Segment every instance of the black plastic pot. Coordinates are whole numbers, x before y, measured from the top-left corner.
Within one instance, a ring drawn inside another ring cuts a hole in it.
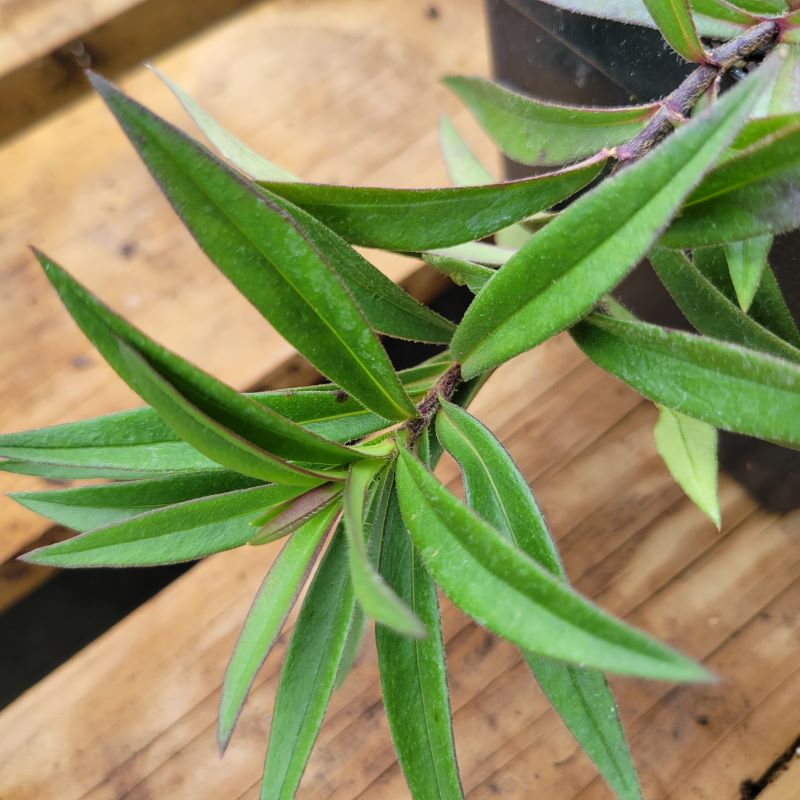
[[[670,50],[656,31],[563,11],[538,0],[486,0],[495,77],[506,86],[546,99],[585,105],[621,105],[658,99],[673,89],[692,68]],[[747,437],[723,432],[720,437],[720,464],[766,507],[782,513],[800,507],[800,453]],[[665,326],[690,328],[648,265],[643,264],[617,288],[617,295],[642,318]],[[777,237],[770,260],[795,318],[800,318],[800,234]],[[507,160],[507,175],[517,177],[532,173],[532,169]]]

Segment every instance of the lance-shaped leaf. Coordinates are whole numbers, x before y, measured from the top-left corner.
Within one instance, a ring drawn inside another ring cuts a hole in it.
[[[615,320],[599,315],[593,315],[571,329],[573,338],[591,360],[656,403],[721,428],[793,446],[800,446],[800,365],[736,345],[640,322]]]
[[[640,132],[657,109],[657,104],[615,108],[595,108],[554,104],[521,94],[481,78],[453,76],[445,79],[444,83],[457,95],[504,154],[524,164],[547,166],[562,164],[582,158],[626,142]]]
[[[221,752],[225,751],[248,693],[260,668],[268,656],[299,593],[307,578],[321,547],[325,535],[330,529],[338,509],[330,508],[319,512],[305,523],[286,543],[272,565],[256,595],[241,630],[229,662],[223,683],[217,727],[217,740]]]
[[[254,545],[265,544],[276,540],[296,531],[306,523],[311,517],[316,515],[338,497],[342,490],[341,484],[328,483],[310,490],[278,508],[271,508],[262,516],[252,521],[252,525],[260,528],[259,532],[248,542]]]
[[[580,190],[599,174],[605,159],[599,156],[579,165],[558,171],[504,183],[468,187],[423,189],[393,189],[298,183],[263,183],[267,189],[295,204],[323,222],[352,244],[405,252],[414,252],[445,247],[480,239],[553,205]]]
[[[330,263],[350,291],[369,322],[376,331],[396,338],[446,344],[450,342],[455,325],[414,299],[348,244],[343,238],[299,206],[262,186],[260,190],[264,196],[286,211],[299,223],[315,247],[327,256]]]
[[[800,196],[797,191],[800,174],[800,124],[782,127],[772,135],[764,137],[748,148],[725,160],[709,174],[689,197],[679,215],[660,240],[665,246],[679,248],[708,246],[747,239],[768,234],[784,232],[800,226]]]
[[[725,248],[731,280],[734,287],[739,305],[744,312],[748,311],[761,281],[768,254],[773,242],[773,235],[766,235],[727,244]]]
[[[207,149],[120,92],[98,76],[90,76],[94,87],[106,102],[186,226],[219,269],[289,342],[323,373],[378,414],[396,420],[414,416],[414,408],[404,392],[386,354],[364,316],[327,257],[312,242],[299,224],[284,210],[274,205],[255,187],[218,160]]]
[[[697,33],[688,0],[644,0],[647,9],[663,36],[674,50],[688,61],[701,62],[705,61],[705,52]]]
[[[730,22],[743,28],[758,24],[759,19],[750,13],[742,10],[725,0],[690,0],[690,5],[696,16],[702,15],[708,18]]]
[[[24,556],[24,560],[43,565],[65,567],[105,566],[110,567],[157,565],[187,561],[243,545],[252,537],[252,521],[268,507],[282,504],[303,490],[296,487],[272,485],[244,489],[183,502],[144,513],[118,523],[95,529],[70,539],[32,551]]]
[[[335,681],[335,689],[339,688],[344,682],[355,663],[364,640],[368,626],[368,619],[362,608],[357,603],[348,633],[345,649],[340,662]]]
[[[201,497],[254,487],[258,481],[228,470],[219,470],[178,474],[170,476],[58,490],[11,493],[11,498],[27,508],[60,524],[78,531],[84,531],[113,524],[156,509]]]
[[[482,625],[525,650],[588,667],[664,680],[702,680],[708,675],[701,667],[642,633],[613,618],[567,587],[564,583],[506,541],[501,534],[456,498],[405,448],[400,448],[397,471],[398,496],[404,522],[426,566],[438,584],[451,600]]]
[[[295,625],[285,658],[276,695],[261,791],[261,800],[293,800],[321,725],[345,650],[355,608],[355,598],[350,578],[346,536],[339,526],[312,581]]]
[[[475,294],[479,293],[494,273],[492,269],[469,261],[447,256],[427,254],[422,259],[439,271],[447,275],[458,285],[465,285]]]
[[[294,484],[314,484],[317,473],[292,465],[260,447],[265,441],[272,447],[273,440],[283,447],[279,436],[283,433],[298,458],[314,435],[276,414],[269,420],[271,431],[254,412],[273,414],[160,347],[105,308],[53,263],[41,256],[45,271],[66,306],[84,332],[114,369],[136,393],[152,406],[177,435],[213,461],[243,474],[266,481]],[[319,438],[318,453],[322,456],[324,452],[341,446]],[[358,454],[343,448],[342,452],[352,458]],[[295,440],[291,428],[297,428],[298,434]],[[166,377],[155,365],[171,377]]]
[[[405,636],[423,637],[426,631],[420,622],[377,572],[370,561],[365,544],[365,508],[369,486],[384,465],[380,460],[366,459],[351,466],[344,493],[344,522],[349,544],[349,558],[353,587],[360,605],[368,616]],[[384,486],[376,496],[373,524],[379,532],[384,528],[390,494],[385,486],[388,481],[384,481]]]
[[[181,440],[152,408],[138,408],[81,421],[28,431],[0,434],[0,455],[14,460],[0,462],[0,470],[69,478],[105,477],[125,480],[160,476],[166,473],[221,469],[218,465]],[[324,385],[250,394],[253,399],[312,431],[336,441],[351,441],[387,427],[391,422],[367,410],[335,384]],[[419,366],[401,371],[400,376],[411,397],[418,401],[452,362],[437,357]]]
[[[783,340],[748,316],[721,291],[687,258],[678,251],[656,248],[650,253],[649,258],[657,274],[685,316],[700,333],[766,352],[788,360],[800,362],[800,350]]]
[[[430,251],[430,255],[468,260],[487,265],[500,266],[506,263],[517,251],[482,242],[470,242],[446,248],[435,248]]]
[[[643,159],[618,173],[569,206],[526,244],[490,280],[467,311],[451,343],[451,353],[461,363],[464,376],[469,378],[533,347],[579,319],[638,262],[705,171],[709,169],[745,121],[755,101],[775,69],[775,62],[769,62],[701,115],[693,119]]]
[[[655,24],[643,0],[542,0],[550,5],[566,10],[601,18],[653,28]],[[701,36],[726,39],[736,35],[742,31],[743,25],[733,23],[726,18],[713,15],[698,14],[695,18],[696,29]],[[746,2],[759,2],[759,0],[746,0]],[[774,0],[764,0],[769,3]]]
[[[489,430],[468,413],[454,404],[443,401],[436,422],[437,434],[444,447],[457,461],[462,471],[468,505],[518,548],[559,579],[566,582],[567,577],[545,522],[523,477],[507,452]],[[641,798],[636,772],[630,757],[614,697],[601,672],[543,658],[532,653],[523,654],[535,677],[561,717],[619,797],[634,800]]]
[[[657,449],[667,467],[675,480],[693,502],[720,528],[721,520],[717,487],[718,462],[717,457],[717,431],[713,426],[664,407],[659,407],[659,420],[654,427],[654,436]]]
[[[763,326],[796,348],[800,348],[800,331],[786,303],[774,273],[770,266],[766,263],[762,279],[750,308],[749,316]],[[694,264],[732,303],[736,302],[735,290],[731,281],[726,258],[722,247],[701,248],[694,252]]]
[[[148,65],[155,75],[159,77],[172,92],[198,127],[217,150],[235,166],[254,180],[272,180],[287,181],[300,180],[296,176],[258,154],[225,129],[184,90],[153,65]]]
[[[782,14],[786,12],[787,6],[786,0],[731,0],[735,5],[752,13],[757,14]]]
[[[786,48],[784,62],[774,83],[772,89],[765,112],[771,116],[788,115],[796,115],[798,96],[800,92],[800,46],[791,46]]]
[[[385,521],[380,570],[387,582],[421,621],[428,633],[424,639],[405,637],[383,626],[377,626],[376,637],[383,701],[397,754],[412,796],[422,798],[459,798],[463,796],[457,767],[451,723],[451,716],[439,608],[435,585],[415,550],[403,524],[394,486],[390,485],[389,506]]]
[[[158,344],[110,310],[55,263],[40,254],[39,258],[47,275],[68,310],[87,336],[97,347],[113,368],[119,372],[125,359],[117,356],[118,342],[124,343],[190,402],[204,413],[239,436],[269,452],[288,459],[327,464],[341,464],[354,460],[357,454],[342,445],[324,439],[279,414],[272,409],[236,391]]]

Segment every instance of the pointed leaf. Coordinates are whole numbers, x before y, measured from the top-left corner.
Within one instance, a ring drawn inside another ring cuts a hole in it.
[[[542,166],[554,166],[579,159],[626,142],[640,132],[657,109],[657,104],[616,108],[596,108],[560,105],[523,95],[482,78],[454,76],[444,79],[445,83],[471,111],[479,123],[504,154],[521,163]]]
[[[576,321],[633,268],[706,170],[711,167],[746,119],[759,93],[774,72],[776,63],[767,61],[764,66],[721,98],[714,106],[685,125],[642,160],[619,172],[573,203],[526,244],[492,278],[467,311],[451,343],[451,353],[462,364],[462,375],[469,378],[533,347]]]
[[[258,671],[268,656],[299,593],[306,580],[320,550],[325,536],[331,527],[338,509],[332,507],[319,512],[305,523],[286,543],[274,562],[258,591],[241,630],[226,670],[221,696],[217,730],[217,737],[221,753],[226,749],[241,710]]]
[[[425,630],[421,623],[386,583],[370,562],[365,545],[364,512],[368,487],[384,464],[378,460],[364,460],[355,464],[351,467],[344,494],[344,522],[349,544],[349,558],[353,587],[360,605],[368,616],[403,635],[421,637],[425,636]],[[390,482],[386,480],[375,500],[374,524],[379,531],[384,529],[390,492],[385,485]]]
[[[673,49],[687,60],[700,63],[705,61],[705,52],[697,33],[688,0],[644,0],[645,6],[662,34]]]
[[[439,439],[461,467],[469,506],[517,547],[562,581],[567,579],[551,536],[525,480],[509,455],[489,430],[468,413],[453,404],[443,401],[436,423]],[[614,697],[601,672],[550,660],[529,652],[523,654],[532,671],[556,710],[619,797],[638,800],[641,796],[635,769],[631,760]]]
[[[774,273],[770,266],[766,263],[761,281],[751,306],[749,315],[760,324],[796,348],[800,348],[800,331],[786,304]],[[695,266],[732,302],[736,302],[735,291],[731,282],[725,254],[721,247],[697,249],[694,254]]]
[[[475,515],[457,499],[407,450],[400,448],[397,472],[398,496],[404,522],[426,566],[438,584],[454,603],[484,626],[525,650],[599,669],[667,680],[701,680],[708,676],[702,668],[645,635],[614,619],[575,593],[547,571],[507,542],[498,531]]]
[[[506,263],[517,251],[482,242],[470,242],[446,248],[437,248],[430,250],[430,255],[468,260],[487,265],[501,266]]]
[[[388,419],[399,420],[415,415],[414,409],[403,390],[383,348],[325,254],[318,250],[294,219],[200,145],[129,98],[103,79],[93,75],[91,81],[119,122],[189,230],[216,265],[283,336],[297,348],[312,364],[369,408]]]
[[[148,65],[153,72],[173,93],[198,127],[217,150],[236,167],[254,180],[268,180],[291,181],[300,179],[291,173],[262,157],[226,130],[209,114],[184,90],[153,65]]]
[[[93,530],[70,539],[28,552],[23,558],[31,563],[63,567],[105,566],[109,567],[157,565],[193,560],[217,552],[241,546],[252,536],[251,522],[268,507],[284,503],[302,490],[295,487],[272,485],[239,490],[180,503],[144,513],[121,522]]]
[[[66,527],[81,531],[107,526],[162,507],[198,498],[256,486],[258,481],[224,469],[211,472],[184,473],[172,476],[56,490],[14,493],[9,496],[21,505]]]
[[[423,256],[423,260],[441,272],[449,276],[453,282],[459,285],[465,285],[475,294],[481,291],[493,274],[494,270],[475,263],[447,256],[427,254]]]
[[[643,323],[610,319],[599,315],[593,315],[571,329],[572,337],[591,360],[656,403],[708,423],[712,426],[794,446],[800,446],[800,365],[736,345]]]
[[[248,542],[253,545],[265,544],[276,540],[296,531],[306,523],[310,517],[317,515],[320,510],[330,505],[341,494],[342,488],[341,484],[328,483],[310,490],[280,507],[270,509],[265,514],[250,523],[254,526],[260,527],[259,532]]]
[[[352,621],[347,635],[347,639],[343,655],[339,665],[335,681],[334,688],[338,689],[344,682],[355,663],[364,640],[368,625],[368,619],[360,606],[356,605]]]
[[[383,625],[375,628],[383,701],[397,754],[412,796],[422,798],[458,798],[463,797],[455,754],[439,608],[435,585],[415,550],[403,524],[394,486],[389,485],[390,497],[384,528],[384,541],[379,568],[386,581],[421,621],[427,632],[425,639],[410,638],[398,634]]]
[[[439,145],[451,183],[455,186],[474,186],[495,183],[494,178],[472,152],[458,133],[449,117],[443,116],[440,121],[439,132]]]
[[[734,287],[739,305],[744,312],[748,311],[761,281],[768,254],[773,242],[773,235],[765,235],[737,242],[733,242],[725,246],[731,280]]]
[[[468,187],[423,189],[396,189],[296,183],[263,183],[267,189],[297,205],[327,225],[352,244],[405,252],[413,252],[449,246],[480,239],[538,212],[549,208],[583,188],[599,174],[605,160],[599,157],[567,169],[504,183]]]
[[[656,248],[649,254],[649,259],[659,277],[683,313],[696,329],[702,334],[766,352],[788,360],[800,362],[800,350],[785,342],[773,333],[748,316],[725,296],[697,267],[678,251]]]
[[[717,488],[717,430],[712,426],[664,407],[660,407],[658,421],[653,430],[657,449],[672,476],[692,501],[713,521],[717,528],[722,527]]]
[[[345,650],[355,608],[355,598],[350,579],[346,536],[339,526],[312,581],[293,630],[281,673],[275,701],[261,792],[261,800],[293,800],[321,725]]]

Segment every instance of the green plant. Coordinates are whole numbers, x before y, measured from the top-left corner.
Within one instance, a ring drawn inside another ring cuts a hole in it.
[[[111,479],[106,484],[14,496],[20,503],[82,534],[26,555],[33,562],[65,567],[150,565],[189,560],[227,549],[286,539],[244,623],[225,677],[217,732],[224,750],[252,682],[318,559],[290,641],[276,699],[261,797],[293,797],[332,693],[358,652],[367,619],[374,619],[384,701],[399,759],[414,798],[462,796],[453,744],[436,586],[476,621],[518,646],[545,693],[618,797],[628,800],[642,796],[605,672],[676,681],[707,680],[705,669],[597,608],[570,587],[547,527],[526,482],[503,447],[465,408],[496,366],[566,329],[589,358],[660,406],[655,443],[677,481],[718,526],[716,430],[733,430],[794,447],[800,446],[800,336],[766,260],[773,235],[800,226],[800,109],[795,108],[800,67],[800,3],[635,0],[606,5],[590,0],[565,0],[552,4],[650,26],[654,19],[670,45],[698,68],[664,101],[630,108],[580,109],[539,102],[482,80],[456,77],[447,81],[505,153],[521,161],[558,169],[529,179],[496,184],[445,120],[441,145],[455,188],[410,191],[305,184],[237,142],[175,85],[169,85],[229,165],[96,75],[90,78],[190,231],[214,263],[281,334],[333,383],[285,391],[240,394],[162,347],[108,309],[43,253],[36,256],[69,312],[113,368],[149,404],[147,408],[0,438],[1,468],[40,475]],[[477,294],[458,327],[412,299],[351,247],[365,245],[419,256]],[[607,294],[646,255],[698,333],[690,335],[641,322]],[[440,344],[444,352],[414,368],[395,372],[377,334]],[[455,498],[431,472],[444,449],[462,469],[467,502]],[[718,93],[721,76],[747,63],[755,68],[731,90]],[[582,191],[563,211],[550,209]],[[723,40],[712,49],[700,36]]]

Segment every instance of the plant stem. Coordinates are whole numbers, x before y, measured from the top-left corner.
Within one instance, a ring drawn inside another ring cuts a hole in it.
[[[706,61],[690,74],[676,89],[660,102],[660,107],[645,128],[633,139],[616,149],[616,158],[623,166],[642,157],[686,120],[687,116],[697,102],[710,86],[739,61],[745,61],[770,49],[777,42],[780,32],[780,24],[774,20],[768,20],[748,29],[738,38],[731,40],[708,52]]]
[[[410,441],[414,440],[425,427],[429,424],[439,407],[439,398],[443,397],[447,400],[451,399],[456,389],[462,380],[460,365],[456,363],[451,366],[439,379],[429,391],[417,407],[419,416],[409,421],[406,426],[410,432]]]

